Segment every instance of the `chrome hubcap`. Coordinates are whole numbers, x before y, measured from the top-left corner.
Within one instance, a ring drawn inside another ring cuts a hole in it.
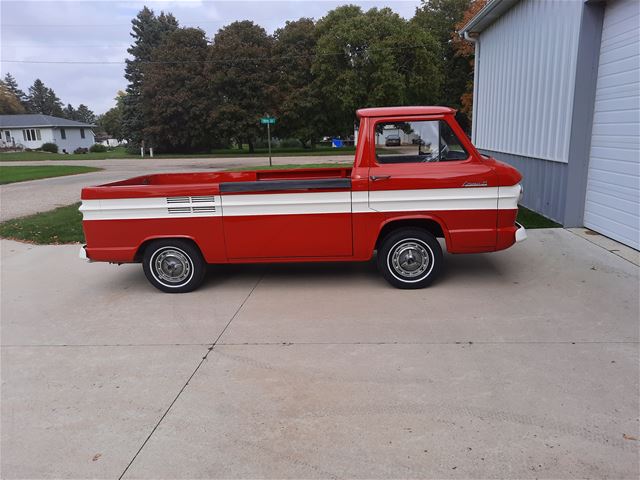
[[[394,251],[391,260],[393,269],[401,276],[409,278],[415,278],[421,276],[429,268],[430,262],[430,257],[426,249],[420,244],[416,242],[411,241],[400,244]]]
[[[154,268],[159,279],[173,283],[179,283],[188,278],[191,272],[191,264],[188,257],[180,251],[172,249],[165,249],[156,255],[154,263]]]

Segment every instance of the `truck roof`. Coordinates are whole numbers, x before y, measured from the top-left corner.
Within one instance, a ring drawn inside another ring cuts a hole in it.
[[[382,107],[364,108],[356,111],[358,118],[367,117],[395,116],[418,115],[454,114],[456,110],[448,107],[436,106],[395,106],[393,107]]]

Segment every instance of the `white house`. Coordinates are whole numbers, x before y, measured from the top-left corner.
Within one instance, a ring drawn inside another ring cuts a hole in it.
[[[2,141],[0,145],[36,149],[40,148],[45,143],[57,143],[60,152],[65,151],[71,153],[78,147],[89,148],[96,142],[92,129],[94,125],[42,114],[15,114],[13,115],[0,115],[0,130]]]
[[[475,43],[475,78],[472,140],[479,149],[517,167],[524,175],[524,205],[558,221],[568,227],[585,226],[637,249],[640,244],[640,3],[636,0],[492,0],[459,32]]]

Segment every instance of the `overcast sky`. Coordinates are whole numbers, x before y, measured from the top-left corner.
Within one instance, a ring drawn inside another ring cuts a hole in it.
[[[162,10],[173,13],[181,26],[200,27],[206,32],[209,39],[224,25],[237,20],[251,20],[264,27],[270,34],[287,21],[305,17],[320,18],[333,8],[345,4],[357,4],[364,9],[388,6],[406,18],[412,17],[421,0],[327,1],[322,0],[258,1],[204,1],[200,0],[140,1],[75,0],[59,1],[1,0],[0,7],[0,56],[2,77],[9,71],[16,78],[22,90],[26,91],[36,78],[40,78],[45,84],[53,89],[63,102],[78,106],[81,102],[99,114],[112,107],[117,91],[125,89],[124,64],[65,64],[15,63],[10,60],[33,62],[47,61],[96,62],[122,62],[127,56],[126,50],[130,43],[130,21],[145,4],[158,13]]]

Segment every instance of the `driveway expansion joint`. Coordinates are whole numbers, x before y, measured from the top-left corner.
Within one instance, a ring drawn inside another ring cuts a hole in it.
[[[183,392],[189,384],[218,342],[242,309],[253,293],[264,277],[264,273],[263,272],[254,285],[238,307],[227,323],[213,342],[208,345],[207,351],[170,404],[137,451],[118,478],[118,480],[122,479],[138,456],[144,448],[164,419],[168,414]]]

